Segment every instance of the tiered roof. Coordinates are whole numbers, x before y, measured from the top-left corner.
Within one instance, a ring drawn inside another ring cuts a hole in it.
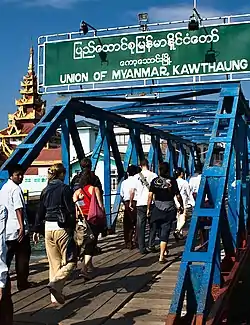
[[[8,127],[0,131],[0,160],[6,160],[13,152],[18,144],[20,144],[29,133],[44,115],[45,113],[46,101],[43,101],[41,96],[37,90],[37,77],[35,72],[34,59],[34,52],[33,47],[30,50],[30,56],[29,60],[28,71],[21,82],[21,87],[20,92],[21,98],[15,101],[18,110],[12,114],[8,114]],[[33,164],[36,165],[48,166],[56,162],[61,161],[61,148],[59,148],[59,135],[57,134],[54,138],[54,143],[48,143],[45,149],[42,150],[39,156]]]

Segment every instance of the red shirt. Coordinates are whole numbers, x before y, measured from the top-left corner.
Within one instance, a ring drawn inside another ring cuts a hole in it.
[[[90,205],[92,194],[89,193],[89,188],[93,185],[87,185],[82,189],[80,189],[80,193],[83,195],[83,199],[82,201],[78,201],[78,205],[81,210],[82,214],[84,215],[88,215],[89,211]]]

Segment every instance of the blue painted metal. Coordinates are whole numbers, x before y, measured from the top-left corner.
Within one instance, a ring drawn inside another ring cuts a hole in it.
[[[80,162],[85,156],[84,150],[79,135],[76,125],[75,120],[75,118],[74,114],[72,114],[68,116],[68,123],[69,131],[71,136],[72,142],[76,150],[77,157]]]
[[[111,192],[111,179],[110,174],[111,176],[110,149],[110,143],[108,133],[108,127],[109,127],[106,121],[100,121],[100,127],[101,135],[104,140],[103,141],[104,162],[104,194],[105,208],[107,219],[107,225],[109,229],[111,226],[111,196],[110,198]]]
[[[250,131],[246,121],[250,119],[248,104],[243,96],[238,82],[223,82],[214,84],[200,84],[171,86],[157,85],[132,88],[118,88],[111,90],[96,90],[76,94],[59,102],[40,122],[4,165],[0,173],[0,179],[6,178],[6,169],[9,163],[20,162],[26,169],[35,158],[57,128],[62,125],[63,140],[62,145],[64,149],[63,160],[69,170],[67,141],[69,130],[79,159],[85,156],[76,128],[74,120],[75,114],[100,121],[100,128],[92,156],[93,170],[95,170],[101,152],[104,152],[104,194],[108,228],[114,228],[120,205],[120,186],[124,174],[130,163],[138,163],[144,156],[141,138],[141,134],[149,134],[152,140],[148,158],[153,169],[157,172],[159,162],[162,161],[161,140],[167,141],[165,160],[169,162],[171,174],[177,166],[183,167],[188,175],[193,174],[196,166],[200,164],[200,157],[196,143],[209,143],[204,169],[192,219],[173,300],[170,311],[175,315],[180,315],[185,293],[187,293],[187,308],[189,313],[206,318],[206,310],[211,304],[211,289],[216,285],[222,286],[220,251],[221,240],[227,256],[232,256],[244,240],[249,202],[249,179],[248,179],[250,160],[248,153],[250,146]],[[195,242],[202,217],[208,218],[211,222],[207,246],[204,252],[194,250]],[[130,137],[123,162],[115,138],[114,126],[128,129]],[[111,169],[111,152],[116,162],[119,182],[114,204],[111,208],[111,185],[110,181]],[[224,144],[224,158],[221,166],[214,165],[214,159],[219,142]],[[117,102],[116,106],[103,109],[87,103],[88,101],[95,102],[105,101]],[[145,114],[144,117],[126,118],[117,114]],[[157,93],[161,95],[151,99],[139,95],[141,91],[147,95]],[[219,100],[207,99],[204,95],[220,95]],[[187,123],[193,120],[198,124]],[[205,205],[205,196],[209,201]],[[228,193],[228,206],[226,199]],[[196,96],[198,100],[192,100]]]
[[[91,159],[92,161],[92,170],[95,171],[100,155],[102,149],[103,143],[104,138],[102,136],[100,130],[99,130],[97,138],[95,143],[95,147],[94,147]]]
[[[122,88],[117,87],[113,89],[109,90],[92,90],[88,92],[83,92],[79,91],[71,95],[72,98],[85,99],[87,100],[94,95],[97,97],[113,96],[132,95],[130,96],[136,95],[140,96],[142,93],[150,94],[171,92],[175,93],[178,92],[197,91],[204,90],[217,89],[219,92],[223,86],[226,85],[233,88],[238,84],[238,82],[232,81],[223,81],[216,83],[197,83],[189,84],[167,85],[156,85],[136,86],[131,89],[131,87],[120,87]],[[62,97],[69,96],[67,93],[63,94],[62,92]],[[185,99],[185,97],[182,98]]]
[[[188,176],[193,176],[195,171],[195,163],[194,148],[190,148],[190,152],[188,160]]]
[[[171,142],[169,139],[168,144],[166,151],[166,157],[165,161],[169,163],[170,172],[170,176],[173,176],[174,174],[174,170],[176,169],[177,165],[176,156],[176,152],[173,146],[172,140]]]
[[[205,324],[208,309],[212,304],[212,289],[222,285],[221,264],[220,250],[222,241],[227,257],[235,255],[235,249],[241,248],[246,228],[247,213],[249,204],[249,182],[247,178],[249,170],[249,165],[247,157],[248,151],[247,137],[248,127],[243,116],[249,114],[250,110],[243,97],[239,85],[228,88],[226,84],[221,90],[217,111],[215,117],[207,154],[197,198],[189,230],[185,248],[171,306],[167,324],[174,324],[172,316],[181,314],[185,293],[187,294],[187,313],[192,316],[199,317],[199,324]],[[202,252],[194,250],[198,230],[201,228],[200,220],[205,217],[210,219],[207,248]],[[218,167],[215,160],[216,148],[222,142],[225,147],[221,149],[224,153],[222,162]],[[183,165],[182,150],[179,155],[178,165]],[[194,159],[193,148],[191,150],[189,166]],[[228,128],[224,128],[223,135],[219,130],[223,129],[223,125],[228,125]],[[226,200],[228,192],[228,210]],[[207,204],[204,199],[208,198]]]
[[[70,183],[70,148],[69,129],[68,120],[64,120],[61,125],[62,132],[61,133],[61,139],[62,157],[62,162],[64,166],[66,169],[65,179],[64,182],[69,185]]]
[[[10,157],[1,167],[0,172],[0,179],[2,180],[6,179],[7,175],[6,170],[10,164],[14,164],[18,163],[22,165],[25,170],[30,166],[31,162],[37,158],[39,154],[42,149],[53,135],[61,124],[66,118],[67,114],[71,113],[72,105],[71,107],[72,101],[68,100],[63,100],[57,103],[57,105],[47,112],[45,116],[41,120],[33,129],[25,139],[21,145],[19,145]]]

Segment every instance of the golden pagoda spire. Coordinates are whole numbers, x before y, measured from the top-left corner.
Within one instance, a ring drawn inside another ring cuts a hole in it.
[[[21,80],[21,85],[20,94],[22,97],[18,100],[16,100],[16,106],[18,107],[17,112],[9,116],[9,126],[13,120],[40,120],[45,113],[45,108],[46,102],[42,100],[41,96],[38,94],[37,85],[37,77],[35,72],[34,55],[34,50],[33,45],[30,50],[28,69],[28,73],[24,76],[22,82]]]
[[[28,68],[28,72],[29,74],[33,74],[35,75],[34,59],[34,50],[33,45],[30,49],[30,55]]]

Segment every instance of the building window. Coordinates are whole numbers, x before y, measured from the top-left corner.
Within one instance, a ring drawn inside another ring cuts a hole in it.
[[[141,137],[141,140],[142,144],[150,144],[151,142],[151,136],[146,134],[143,134],[139,137]]]
[[[116,136],[116,140],[118,145],[128,145],[129,139],[130,138],[128,134],[120,134]]]
[[[111,177],[111,191],[116,191],[117,189],[118,181],[117,177]]]

